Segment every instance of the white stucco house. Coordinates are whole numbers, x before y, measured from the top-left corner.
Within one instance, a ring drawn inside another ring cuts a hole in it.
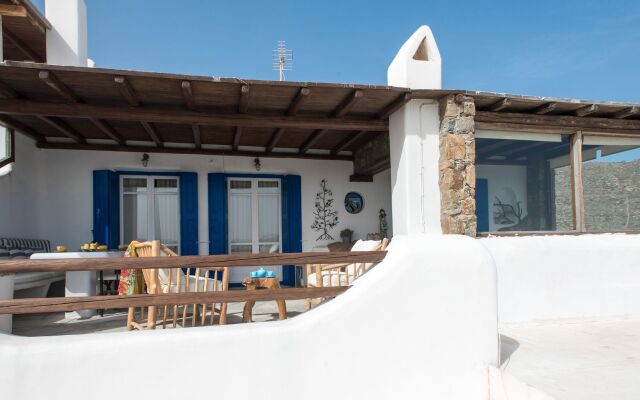
[[[2,35],[0,57],[0,238],[43,240],[72,249],[94,240],[114,248],[136,239],[160,240],[182,256],[254,253],[293,253],[326,251],[345,228],[353,231],[352,241],[382,234],[393,238],[386,258],[341,296],[296,318],[271,323],[153,332],[31,338],[0,334],[0,398],[82,398],[97,384],[97,376],[208,380],[212,375],[225,377],[215,388],[223,397],[344,398],[547,399],[585,387],[591,376],[565,377],[568,386],[557,388],[545,371],[527,369],[529,359],[513,357],[520,370],[506,370],[504,335],[540,321],[628,318],[631,324],[640,316],[640,236],[640,105],[527,96],[442,88],[441,55],[430,27],[422,26],[403,44],[388,67],[388,86],[270,81],[104,69],[89,60],[85,0],[47,0],[44,16],[27,0],[0,0]],[[322,181],[330,191],[339,220],[325,231],[314,228]],[[617,375],[591,391],[601,396],[625,386],[640,366],[631,362]],[[174,387],[132,388],[132,396],[197,395],[195,388]],[[275,268],[282,286],[297,286],[299,278],[293,265]],[[94,295],[96,282],[90,281],[67,283],[67,294]],[[0,299],[14,299],[14,274],[0,276]],[[246,383],[247,377],[259,375],[273,384],[269,395]],[[116,362],[122,353],[145,360],[147,368]],[[11,332],[11,315],[2,315],[0,329]],[[231,273],[231,284],[238,284],[246,274],[240,269]],[[250,358],[242,375],[228,372]],[[563,369],[559,361],[547,367],[548,375]],[[582,359],[586,371],[600,364]],[[386,227],[381,227],[380,210],[386,210]],[[523,334],[520,354],[529,354]],[[101,353],[100,348],[119,349],[113,353]],[[630,389],[619,396],[639,394]]]

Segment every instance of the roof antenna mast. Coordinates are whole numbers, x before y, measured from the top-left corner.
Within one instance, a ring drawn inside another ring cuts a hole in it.
[[[293,52],[291,49],[287,49],[284,40],[278,41],[277,49],[272,50],[272,70],[279,70],[279,80],[284,82],[284,71],[292,71],[293,67]]]

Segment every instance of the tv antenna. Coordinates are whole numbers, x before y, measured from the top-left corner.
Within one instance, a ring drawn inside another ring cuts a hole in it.
[[[279,80],[282,81],[284,80],[284,71],[292,71],[293,65],[293,52],[291,49],[287,49],[284,40],[278,41],[277,49],[272,51],[272,70],[279,70]]]

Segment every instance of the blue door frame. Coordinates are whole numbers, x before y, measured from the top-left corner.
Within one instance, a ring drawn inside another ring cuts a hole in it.
[[[234,177],[276,179],[281,180],[282,234],[282,252],[302,252],[301,197],[301,178],[297,175],[251,174],[216,173],[209,173],[208,178],[209,239],[210,245],[209,254],[226,254],[228,250],[228,215],[227,192],[227,180]],[[281,284],[288,286],[295,286],[295,267],[291,265],[284,265]]]

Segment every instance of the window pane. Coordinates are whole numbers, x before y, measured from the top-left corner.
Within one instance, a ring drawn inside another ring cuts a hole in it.
[[[175,244],[179,242],[179,215],[178,198],[177,194],[160,194],[156,193],[155,198],[154,220],[155,232],[155,238],[165,244]]]
[[[157,188],[176,188],[177,190],[178,183],[176,178],[169,178],[165,179],[164,178],[160,179],[154,179],[154,187]]]
[[[3,127],[0,126],[0,162],[7,160],[11,157],[11,132]]]
[[[279,242],[280,230],[280,207],[279,196],[268,194],[269,195],[260,194],[258,197],[258,217],[259,242]]]
[[[595,137],[585,136],[583,148],[583,182],[585,213],[585,225],[588,230],[617,230],[640,229],[640,141],[636,139]]]
[[[123,191],[125,192],[134,193],[142,190],[146,190],[147,186],[147,178],[123,178]]]
[[[253,182],[246,180],[232,180],[230,183],[230,189],[251,189],[251,183]]]
[[[123,243],[127,244],[134,240],[148,240],[148,203],[147,196],[144,192],[140,194],[123,194]]]
[[[230,248],[230,253],[252,253],[252,245],[231,245]]]
[[[479,226],[479,231],[535,231],[572,229],[571,223],[572,219],[571,196],[568,170],[569,158],[569,135],[554,134],[550,135],[507,132],[493,136],[480,134],[476,141],[476,177],[486,182],[486,190],[476,192],[476,196],[483,195],[483,199],[476,199],[477,208],[478,221],[484,221],[484,226]],[[568,200],[569,208],[564,207]]]
[[[275,243],[273,244],[260,244],[259,247],[259,253],[278,253],[279,251],[279,244]]]
[[[229,241],[232,243],[252,243],[252,213],[251,194],[241,194],[232,192],[229,197],[229,203],[228,207],[229,211]]]

